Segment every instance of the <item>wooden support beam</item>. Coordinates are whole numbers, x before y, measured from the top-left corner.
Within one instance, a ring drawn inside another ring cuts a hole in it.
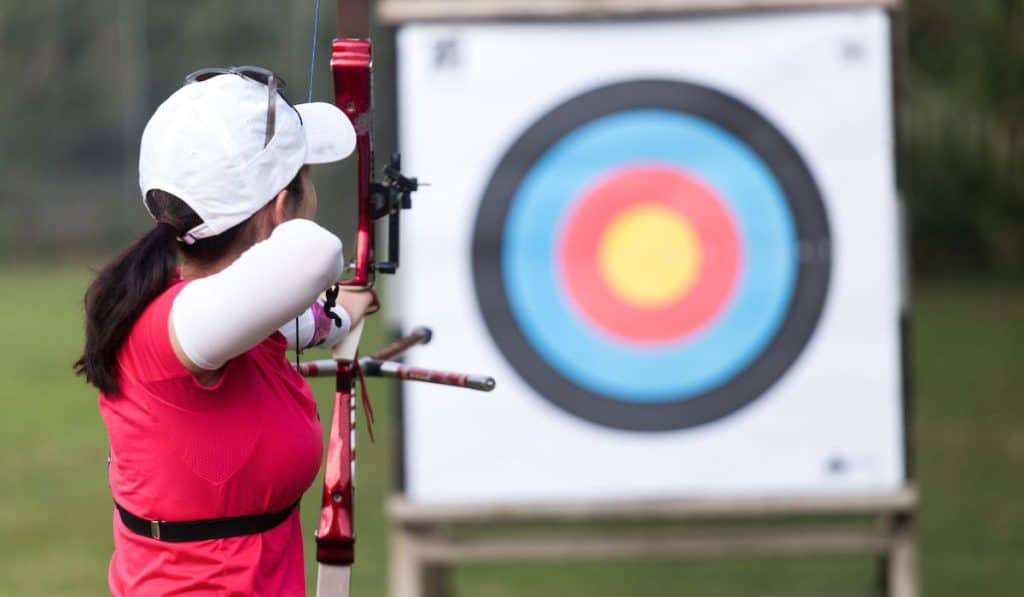
[[[889,516],[887,521],[891,538],[891,546],[888,554],[887,565],[888,597],[918,597],[919,593],[917,567],[917,550],[913,515],[909,513],[900,513]]]
[[[395,24],[411,21],[574,18],[644,17],[677,15],[687,13],[728,12],[793,9],[810,9],[867,6],[894,8],[900,5],[901,0],[382,0],[379,5],[379,13],[382,23]]]
[[[544,535],[532,537],[455,539],[427,538],[414,540],[418,552],[425,561],[435,563],[461,563],[491,561],[600,560],[658,556],[718,557],[742,554],[780,555],[810,553],[833,554],[886,553],[890,548],[890,542],[886,536],[870,531],[818,530],[803,532],[752,533],[731,535],[689,535],[659,536],[655,535],[561,536]]]
[[[545,502],[483,505],[439,505],[417,504],[399,496],[392,497],[388,506],[391,517],[397,524],[419,524],[432,525],[481,522],[495,523],[559,521],[572,522],[595,520],[659,520],[775,518],[788,517],[877,515],[913,511],[916,504],[916,493],[913,487],[890,493],[834,496],[804,496],[731,499],[702,499],[618,502]]]

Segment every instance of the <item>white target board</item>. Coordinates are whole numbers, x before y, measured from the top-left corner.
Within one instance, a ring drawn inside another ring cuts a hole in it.
[[[428,325],[438,332],[432,344],[410,352],[409,363],[494,375],[498,387],[491,395],[415,383],[403,386],[403,483],[407,498],[420,504],[773,496],[893,491],[905,485],[901,316],[903,311],[899,209],[895,179],[890,24],[886,11],[866,8],[688,17],[661,21],[413,24],[398,30],[399,135],[406,170],[428,181],[404,227],[404,265],[394,289],[403,325]]]

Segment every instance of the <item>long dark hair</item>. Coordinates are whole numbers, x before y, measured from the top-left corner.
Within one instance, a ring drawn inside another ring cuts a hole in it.
[[[178,242],[178,238],[203,221],[181,198],[161,190],[151,190],[145,196],[146,205],[157,222],[156,226],[103,268],[89,287],[84,297],[86,336],[84,352],[74,365],[76,372],[106,395],[118,395],[121,391],[117,359],[120,349],[144,309],[172,283],[180,252],[190,260],[200,264],[216,261],[247,237],[252,217],[216,236],[201,239],[190,245]],[[290,197],[297,201],[302,197],[301,170],[287,187]]]

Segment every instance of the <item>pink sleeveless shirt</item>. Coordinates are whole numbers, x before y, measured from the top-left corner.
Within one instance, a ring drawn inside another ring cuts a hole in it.
[[[149,305],[136,323],[120,353],[122,396],[99,395],[99,406],[111,444],[109,478],[113,499],[132,513],[148,519],[182,521],[276,512],[297,501],[315,479],[322,455],[322,432],[311,390],[286,360],[287,341],[279,332],[228,363],[214,387],[202,387],[176,358],[169,340],[168,319],[172,302],[186,282],[178,281]],[[114,595],[305,595],[302,534],[297,507],[287,520],[271,530],[253,535],[185,543],[165,543],[141,536],[125,528],[114,511],[114,550],[109,569],[109,588]]]

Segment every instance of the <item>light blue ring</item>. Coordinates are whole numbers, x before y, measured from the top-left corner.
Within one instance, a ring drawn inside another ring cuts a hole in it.
[[[783,322],[794,290],[798,266],[797,238],[791,212],[781,186],[764,161],[738,138],[706,120],[669,110],[637,109],[601,117],[575,130],[545,152],[525,177],[510,205],[502,247],[503,277],[513,315],[532,347],[563,376],[589,391],[625,402],[652,403],[675,401],[713,389],[739,373],[763,351]],[[559,274],[558,240],[573,207],[593,183],[613,172],[642,165],[664,165],[684,171],[708,184],[725,203],[736,224],[742,250],[738,282],[725,308],[697,332],[670,343],[654,345],[632,344],[610,336],[587,321],[572,303]]]

